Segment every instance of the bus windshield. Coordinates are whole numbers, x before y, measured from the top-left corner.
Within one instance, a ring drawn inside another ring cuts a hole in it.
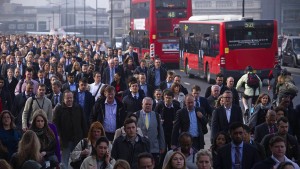
[[[155,1],[156,5],[156,8],[186,8],[187,6],[187,0],[157,0]]]
[[[270,25],[264,24],[258,24],[253,22],[249,23],[245,22],[241,22],[237,24],[236,23],[228,22],[230,23],[226,23],[226,38],[228,45],[229,49],[235,49],[256,48],[270,48],[272,44],[274,35],[274,28],[273,24],[268,24]]]

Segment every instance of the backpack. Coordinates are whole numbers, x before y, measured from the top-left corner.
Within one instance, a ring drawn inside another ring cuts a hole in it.
[[[74,169],[80,169],[80,167],[82,163],[86,157],[80,157],[80,159],[76,161],[71,161],[70,164],[73,168]],[[81,147],[82,147],[82,151],[88,147],[88,141],[85,137],[84,139],[80,141]]]
[[[246,84],[250,87],[255,89],[259,87],[259,81],[260,81],[258,77],[255,73],[248,73],[248,78]]]
[[[279,93],[284,94],[290,94],[294,96],[296,96],[298,92],[298,90],[297,86],[290,82],[286,82],[280,86],[279,89]]]

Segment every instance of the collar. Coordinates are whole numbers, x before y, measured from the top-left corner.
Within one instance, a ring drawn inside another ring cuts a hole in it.
[[[195,108],[194,106],[192,110],[189,110],[187,109],[188,112],[195,112]]]
[[[166,105],[166,103],[164,103],[165,107],[170,108],[174,108],[173,103],[169,106]]]
[[[80,91],[79,87],[77,90],[78,90],[78,93],[84,93],[86,91]]]
[[[134,99],[134,96],[138,96],[136,97],[139,98],[139,93],[133,94],[132,92],[131,94]]]
[[[277,158],[273,156],[273,155],[272,153],[271,157],[276,163],[277,164],[281,163]],[[284,162],[291,162],[290,158],[289,160],[284,154]]]
[[[117,103],[115,99],[114,98],[114,102],[111,104],[108,103],[106,98],[105,103],[107,105],[117,105]]]
[[[237,145],[232,142],[231,143],[232,148],[237,148],[235,147],[243,148],[243,143],[244,145],[243,141],[238,145]]]
[[[231,111],[232,105],[230,107],[226,107],[224,104],[224,109],[227,110]]]

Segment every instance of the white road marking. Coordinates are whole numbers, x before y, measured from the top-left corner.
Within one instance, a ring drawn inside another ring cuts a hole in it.
[[[189,85],[191,84],[187,82],[183,82],[185,83],[184,84]]]

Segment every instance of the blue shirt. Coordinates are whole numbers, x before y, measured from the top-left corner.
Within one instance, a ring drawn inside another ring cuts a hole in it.
[[[110,68],[110,79],[109,83],[111,84],[112,83],[114,79],[115,69],[114,68]]]
[[[74,92],[75,90],[76,92],[76,84],[74,83],[70,84],[72,83],[69,83],[70,89],[70,91]]]
[[[235,152],[236,152],[235,148],[238,147],[239,147],[240,155],[240,160],[241,164],[240,168],[244,167],[242,165],[243,146],[243,141],[240,145],[236,145],[231,142],[231,153],[232,165],[232,169],[235,169]]]
[[[194,109],[190,111],[189,112],[189,116],[190,122],[189,133],[194,137],[198,137],[199,135],[198,129],[197,120],[195,109]]]
[[[103,124],[103,126],[106,132],[110,133],[114,133],[115,132],[117,128],[116,121],[116,117],[117,105],[116,100],[111,104],[108,103],[106,99],[105,104],[105,116]]]
[[[147,94],[148,90],[147,89],[147,85],[145,84],[141,84],[140,87],[144,92],[146,97],[147,96],[149,96]]]
[[[78,91],[78,103],[82,108],[84,111],[85,101],[85,92],[82,92]]]
[[[156,87],[159,86],[161,81],[160,80],[160,69],[155,69],[155,85]]]

